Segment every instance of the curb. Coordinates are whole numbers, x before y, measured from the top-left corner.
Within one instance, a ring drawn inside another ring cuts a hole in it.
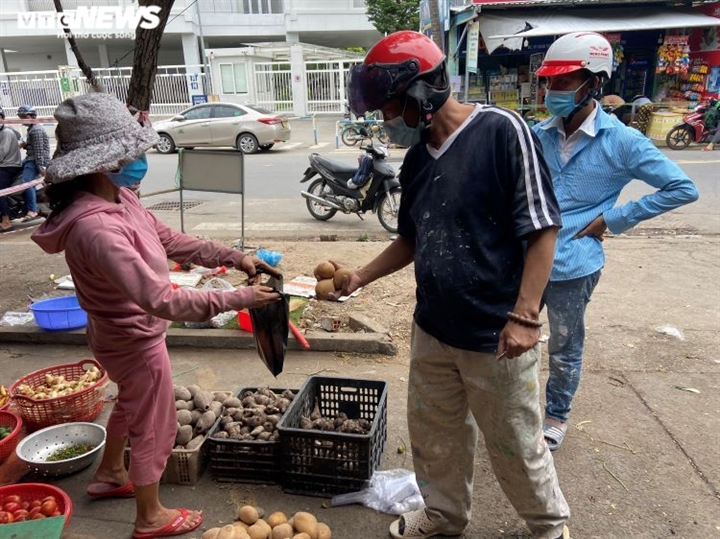
[[[398,351],[387,335],[375,332],[361,333],[329,333],[321,331],[310,331],[304,335],[310,345],[310,349],[305,349],[293,338],[288,338],[288,350],[296,351],[335,352],[393,355]],[[168,347],[184,347],[238,349],[255,349],[255,342],[252,334],[243,331],[222,329],[188,329],[168,328],[166,342]],[[0,342],[7,343],[65,345],[87,345],[85,329],[53,332],[35,326],[31,327],[0,327]]]

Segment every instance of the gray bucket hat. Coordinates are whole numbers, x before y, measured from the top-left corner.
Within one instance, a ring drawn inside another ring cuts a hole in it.
[[[91,93],[68,99],[59,105],[54,114],[58,122],[55,134],[57,146],[52,159],[47,167],[45,179],[46,183],[61,183],[82,175],[97,172],[106,172],[116,170],[139,157],[156,144],[158,136],[151,126],[142,127],[122,102],[112,95],[104,93]]]

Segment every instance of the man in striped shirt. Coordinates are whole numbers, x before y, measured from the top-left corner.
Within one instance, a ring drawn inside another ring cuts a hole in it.
[[[26,183],[34,180],[40,175],[44,176],[46,167],[50,160],[50,145],[49,138],[42,125],[34,122],[37,117],[37,111],[30,105],[21,105],[18,109],[18,117],[24,120],[31,120],[26,125],[28,129],[25,146],[27,156],[23,162],[23,182]],[[36,193],[35,187],[24,190],[25,201],[27,213],[23,221],[31,221],[39,218]]]
[[[551,450],[559,449],[565,437],[569,412],[580,380],[584,343],[584,314],[604,264],[603,239],[606,229],[618,235],[641,222],[698,199],[697,189],[681,168],[662,154],[648,138],[604,112],[595,99],[612,71],[613,52],[609,42],[598,33],[578,32],[563,36],[553,43],[536,75],[549,79],[544,103],[554,117],[533,127],[541,142],[562,214],[563,228],[559,233],[550,281],[544,295],[550,327],[549,352],[549,377],[546,388],[546,405],[543,429]],[[621,190],[633,179],[640,179],[658,191],[616,207]]]
[[[549,175],[536,138],[518,115],[501,108],[464,105],[451,98],[444,55],[430,39],[418,32],[400,31],[381,39],[368,53],[362,65],[351,69],[349,88],[350,105],[355,114],[382,109],[385,130],[393,142],[409,147],[399,178],[402,186],[398,238],[372,261],[346,278],[343,293],[351,292],[414,262],[417,300],[412,330],[407,413],[415,472],[426,507],[403,515],[389,526],[394,538],[413,539],[462,534],[470,520],[476,445],[481,430],[497,480],[535,538],[548,539],[568,538],[569,508],[560,490],[551,455],[542,437],[538,374],[539,304],[549,275],[560,218]],[[497,526],[489,515],[481,515],[488,532]]]

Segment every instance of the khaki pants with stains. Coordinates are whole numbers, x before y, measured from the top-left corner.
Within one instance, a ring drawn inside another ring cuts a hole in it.
[[[436,525],[438,533],[453,535],[462,533],[471,517],[475,449],[478,441],[478,433],[482,432],[496,478],[505,494],[536,537],[553,539],[562,535],[563,527],[569,517],[569,508],[560,489],[552,457],[542,436],[538,378],[539,346],[515,359],[496,360],[494,354],[472,352],[445,345],[413,324],[407,415],[416,476],[426,504],[428,518]]]

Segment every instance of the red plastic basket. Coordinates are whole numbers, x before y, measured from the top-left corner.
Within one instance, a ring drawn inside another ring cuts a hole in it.
[[[52,485],[41,483],[19,483],[11,485],[0,487],[0,505],[4,505],[4,501],[7,496],[14,495],[18,495],[25,501],[41,500],[48,496],[54,496],[58,505],[58,509],[65,518],[65,522],[64,526],[66,528],[71,518],[73,506],[71,499],[68,494],[61,489]]]
[[[85,359],[77,363],[58,365],[35,371],[17,380],[10,388],[11,399],[17,408],[27,428],[31,432],[45,427],[70,422],[91,422],[102,412],[105,396],[103,392],[108,380],[107,373],[101,368],[99,363],[92,359]],[[62,375],[67,379],[77,379],[93,366],[97,367],[102,373],[101,379],[91,386],[80,391],[65,396],[48,399],[35,399],[20,394],[18,389],[21,384],[36,386],[45,384],[45,374]]]
[[[15,449],[17,445],[20,431],[21,431],[23,424],[21,417],[16,414],[9,411],[0,411],[0,426],[12,428],[11,433],[6,437],[0,441],[0,463],[4,462],[12,453]]]

